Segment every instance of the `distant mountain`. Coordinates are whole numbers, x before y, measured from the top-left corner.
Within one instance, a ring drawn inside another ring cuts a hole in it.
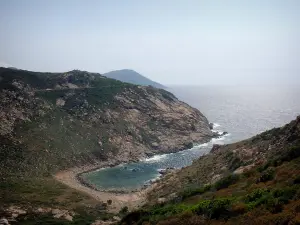
[[[105,73],[103,75],[109,78],[115,79],[120,81],[134,84],[147,86],[150,85],[157,88],[166,88],[162,84],[155,82],[140,74],[133,70],[125,69],[121,70],[118,70]]]
[[[1,61],[0,62],[0,67],[7,68],[13,67],[13,66],[5,62]]]

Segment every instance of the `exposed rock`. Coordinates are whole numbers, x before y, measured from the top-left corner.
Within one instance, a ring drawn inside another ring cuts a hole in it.
[[[212,130],[214,128],[214,124],[213,123],[209,123],[209,128]]]
[[[73,216],[76,214],[74,212],[70,212],[67,210],[57,209],[53,209],[52,212],[54,218],[61,218],[66,220],[71,221],[73,220]]]
[[[15,206],[11,206],[5,211],[8,213],[14,218],[16,218],[20,215],[24,215],[28,213],[27,212],[19,207]]]
[[[120,217],[116,216],[115,217],[114,215],[113,220],[118,221],[122,220],[121,219]]]
[[[151,146],[154,148],[156,148],[160,145],[156,142],[152,142],[154,143],[151,143]]]
[[[52,211],[52,209],[50,208],[42,208],[40,207],[36,209],[35,212],[38,213],[48,213]]]
[[[210,152],[213,153],[217,153],[219,149],[220,149],[222,145],[217,144],[213,144],[213,146]]]
[[[212,176],[211,181],[211,183],[215,183],[216,181],[220,180],[221,176],[220,174],[215,174],[217,175]]]
[[[163,175],[165,175],[175,170],[175,168],[173,167],[169,167],[165,169],[162,169],[158,170],[159,173]]]
[[[109,221],[97,220],[90,225],[110,225],[115,224],[115,221]]]
[[[65,100],[61,99],[63,98],[58,98],[56,101],[56,105],[59,106],[64,106],[65,104]]]
[[[168,200],[165,198],[158,198],[157,203],[160,204],[164,203]]]
[[[0,225],[10,225],[10,224],[6,218],[1,218],[0,221]]]

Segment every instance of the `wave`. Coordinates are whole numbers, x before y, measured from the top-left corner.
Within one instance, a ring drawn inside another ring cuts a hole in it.
[[[217,123],[213,123],[213,129],[214,129],[221,126],[221,125]]]
[[[155,162],[160,161],[165,158],[169,155],[171,154],[163,154],[161,155],[155,155],[149,158],[143,159],[144,162]]]
[[[220,136],[216,138],[212,138],[209,142],[194,145],[191,149],[186,149],[177,153],[178,154],[182,155],[183,156],[189,154],[189,151],[194,150],[194,151],[200,149],[207,148],[208,153],[213,144],[224,144],[224,140],[227,139],[225,138],[231,134],[228,133],[224,135],[222,130],[214,129],[216,128],[221,126],[221,125],[217,123],[213,123],[213,127],[214,128],[212,131],[217,133],[223,136]],[[171,155],[176,153],[168,153],[170,154],[155,155],[149,158],[142,159],[141,161],[145,162],[154,163],[165,160]]]
[[[194,146],[192,146],[194,147],[190,149],[196,149],[206,147],[208,146],[209,142],[207,142],[202,144],[198,144]]]

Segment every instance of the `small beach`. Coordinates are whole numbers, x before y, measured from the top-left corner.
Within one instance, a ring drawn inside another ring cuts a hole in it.
[[[58,172],[54,175],[55,179],[68,186],[72,188],[85,193],[89,195],[100,202],[106,203],[108,200],[112,200],[112,204],[108,206],[107,210],[112,213],[116,213],[120,211],[123,207],[127,206],[131,210],[135,209],[143,205],[145,201],[147,191],[152,187],[138,191],[129,193],[118,193],[103,191],[96,190],[92,188],[85,185],[79,181],[78,176],[83,173],[95,170],[106,167],[108,165],[104,163],[103,164],[91,165],[79,167],[75,167],[70,169]]]

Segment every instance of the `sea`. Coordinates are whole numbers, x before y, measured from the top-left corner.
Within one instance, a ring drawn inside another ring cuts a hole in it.
[[[104,168],[84,174],[86,180],[102,190],[129,191],[135,190],[149,184],[161,176],[159,172],[167,168],[181,168],[190,165],[196,159],[210,151],[213,144],[228,144],[249,138],[266,130],[284,125],[297,117],[300,113],[300,87],[296,86],[174,86],[167,89],[181,100],[200,110],[214,125],[214,130],[218,132],[226,131],[228,134],[219,138],[214,138],[210,142],[196,145],[193,148],[184,150],[176,153],[164,154],[142,159],[138,162],[134,163],[128,163],[109,168]]]

